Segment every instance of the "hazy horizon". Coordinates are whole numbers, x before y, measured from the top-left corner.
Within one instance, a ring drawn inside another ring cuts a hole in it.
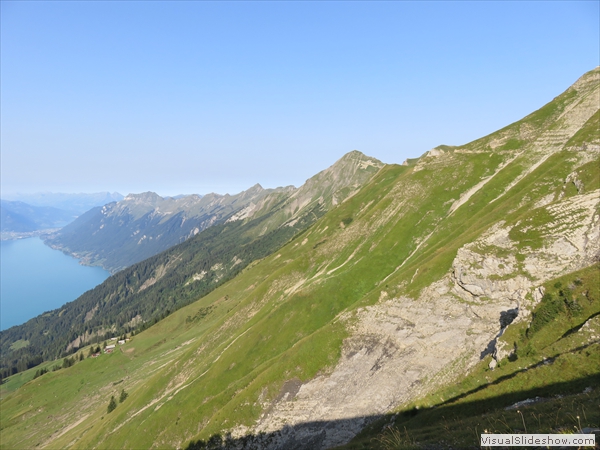
[[[210,194],[229,195],[235,195],[241,192],[249,189],[255,185],[261,183],[255,183],[254,185],[248,186],[239,191],[233,192],[208,192],[204,193],[192,192],[172,194],[173,193],[165,194],[150,190],[143,190],[136,192],[129,192],[125,193],[116,191],[107,191],[69,192],[36,191],[12,191],[14,192],[9,191],[0,193],[0,197],[4,200],[13,201],[22,197],[38,195],[84,195],[103,194],[105,193],[114,195],[115,194],[121,195],[125,197],[129,195],[141,194],[147,192],[153,192],[162,197],[173,197],[193,195],[198,195],[202,196]],[[284,186],[276,186],[275,188],[286,187]],[[268,188],[261,186],[265,189],[273,189],[270,187]]]

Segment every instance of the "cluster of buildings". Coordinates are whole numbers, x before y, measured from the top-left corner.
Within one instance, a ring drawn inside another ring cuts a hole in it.
[[[122,345],[126,343],[126,342],[130,340],[129,338],[124,339],[120,340],[116,340],[119,338],[114,337],[116,338],[111,338],[110,341],[117,341],[117,343],[118,344],[112,344],[107,345],[104,349],[104,353],[112,353],[116,347],[116,345]]]
[[[115,349],[117,345],[122,345],[129,341],[130,340],[129,338],[117,340],[119,339],[115,337],[114,338],[110,338],[109,341],[112,342],[117,341],[116,344],[109,344],[104,347],[104,353],[112,353]],[[93,354],[90,356],[96,358],[103,352],[98,352]]]

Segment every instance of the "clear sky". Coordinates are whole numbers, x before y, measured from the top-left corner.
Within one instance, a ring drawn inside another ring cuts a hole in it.
[[[524,116],[551,100],[600,62],[599,1],[427,2],[151,2],[1,1],[1,192],[77,192],[118,191],[123,194],[151,190],[167,196],[182,193],[236,193],[258,182],[267,187],[298,185],[354,148],[388,163],[401,163],[406,157],[417,157],[438,144],[460,145],[488,134]]]

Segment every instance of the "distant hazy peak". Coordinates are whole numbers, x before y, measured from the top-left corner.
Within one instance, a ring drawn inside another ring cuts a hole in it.
[[[168,199],[176,201],[188,200],[190,199],[196,201],[200,200],[203,196],[199,194],[190,194],[186,195],[168,196],[164,197],[165,201],[166,200]]]
[[[135,201],[152,202],[156,202],[164,199],[154,192],[149,191],[144,193],[135,194],[129,193],[122,201]]]
[[[94,207],[103,205],[111,202],[123,200],[123,196],[117,192],[77,193],[65,193],[37,192],[39,193],[27,194],[20,193],[8,194],[3,193],[2,198],[6,200],[17,201],[21,201],[30,205],[43,207],[48,206],[70,211],[78,215],[83,213]]]

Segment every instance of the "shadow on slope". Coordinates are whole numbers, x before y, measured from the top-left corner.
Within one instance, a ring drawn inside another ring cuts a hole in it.
[[[456,401],[469,396],[485,389],[491,386],[498,385],[514,378],[520,374],[532,369],[553,363],[560,356],[584,350],[590,347],[590,346],[599,344],[600,340],[596,340],[589,343],[582,345],[561,353],[557,353],[534,364],[517,370],[509,374],[500,377],[489,383],[477,387],[441,403],[440,406],[453,403]],[[596,316],[598,314],[594,314],[591,318]],[[581,328],[582,325],[576,328]]]
[[[469,448],[479,448],[479,435],[485,431],[492,433],[537,433],[580,432],[600,426],[600,411],[597,407],[600,396],[600,373],[566,382],[556,383],[532,389],[518,391],[480,400],[461,401],[468,393],[450,399],[430,408],[420,409],[416,407],[391,414],[373,415],[326,421],[313,421],[285,427],[270,433],[249,434],[235,438],[228,434],[224,435],[216,434],[205,440],[191,441],[185,450],[212,450],[216,449],[239,450],[262,449],[311,450],[330,448],[359,449],[446,448],[450,447]],[[404,432],[397,432],[400,427]]]

